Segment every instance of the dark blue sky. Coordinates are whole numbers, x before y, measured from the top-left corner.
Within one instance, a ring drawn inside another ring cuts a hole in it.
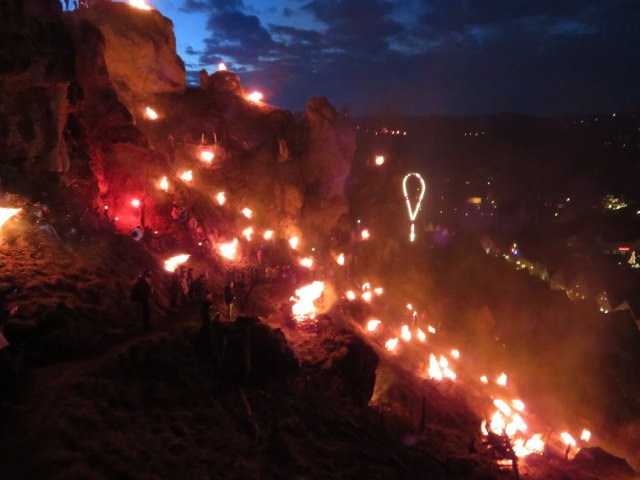
[[[355,114],[380,113],[419,114],[471,114],[509,111],[543,114],[633,110],[640,106],[640,0],[411,0],[394,2],[382,0],[148,0],[174,21],[179,51],[195,81],[201,67],[212,72],[219,61],[225,61],[230,69],[240,74],[243,84],[263,91],[268,102],[293,110],[303,110],[310,96],[325,95],[338,107],[347,103]]]

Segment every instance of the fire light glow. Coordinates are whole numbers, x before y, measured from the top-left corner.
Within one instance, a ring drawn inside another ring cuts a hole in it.
[[[407,342],[411,340],[412,336],[412,335],[408,326],[409,325],[404,325],[401,330],[401,338],[405,341]]]
[[[345,295],[348,300],[352,301],[356,299],[356,295],[353,291],[349,290],[350,291],[347,291]]]
[[[589,442],[591,437],[591,432],[587,429],[583,429],[582,433],[581,434],[581,440],[585,442]]]
[[[316,312],[316,307],[314,303],[317,300],[322,296],[324,289],[324,282],[320,281],[314,281],[314,282],[300,288],[295,291],[295,296],[291,296],[292,306],[292,314],[297,322],[315,318]]]
[[[238,240],[236,237],[233,241],[226,243],[220,244],[218,247],[220,254],[225,258],[229,260],[235,260],[237,253]]]
[[[503,373],[497,378],[496,383],[501,386],[506,386],[507,382],[507,375],[504,373]]]
[[[226,197],[224,192],[221,191],[217,193],[216,198],[217,201],[219,205],[223,206],[226,202]]]
[[[411,222],[410,239],[412,243],[415,239],[415,230],[414,223],[420,209],[426,190],[426,185],[424,180],[420,174],[412,172],[404,176],[403,183],[403,192],[409,215],[409,218]],[[420,187],[418,197],[415,208],[412,207],[407,188],[408,181],[412,176],[418,179],[420,183]]]
[[[140,207],[140,203],[141,204],[139,199],[132,199],[131,204],[134,208],[136,208]]]
[[[460,358],[460,354],[459,350],[455,349],[452,349],[450,353],[452,357],[456,359],[456,360]]]
[[[425,342],[426,340],[426,335],[419,327],[417,330],[417,337],[420,342]]]
[[[160,182],[160,189],[166,192],[168,192],[169,184],[166,176],[162,178]]]
[[[393,351],[395,350],[397,346],[399,341],[398,338],[391,338],[385,342],[385,348],[389,351]]]
[[[21,209],[19,208],[1,208],[0,206],[0,230],[4,224],[10,219],[16,215],[17,213],[21,211]]]
[[[255,91],[253,92],[247,96],[247,100],[248,100],[255,103],[260,102],[263,98],[263,94],[257,91]]]
[[[336,259],[337,264],[341,266],[343,266],[345,263],[345,257],[343,253],[340,253]]]
[[[191,182],[193,179],[193,174],[191,170],[187,170],[180,174],[179,178],[186,182]]]
[[[381,323],[381,321],[377,319],[373,319],[369,320],[366,327],[369,332],[375,332]]]
[[[147,4],[146,4],[145,0],[129,0],[129,5],[133,7],[138,9],[147,11],[152,10],[152,7]]]
[[[295,236],[294,236],[290,238],[288,242],[291,248],[295,250],[296,250],[299,244],[299,237]]]
[[[375,158],[375,164],[376,166],[380,166],[384,164],[385,160],[384,156],[380,155],[377,155]]]
[[[371,302],[372,298],[372,294],[371,291],[365,291],[361,296],[361,298],[367,302]]]
[[[242,214],[247,218],[251,218],[253,214],[252,210],[249,208],[246,207],[242,209]]]
[[[145,109],[144,114],[145,118],[149,120],[157,120],[159,117],[156,111],[152,109],[153,108],[147,106]]]
[[[369,229],[363,229],[361,233],[361,238],[364,240],[368,240],[370,238],[370,234],[368,230]]]
[[[222,62],[218,64],[217,69],[219,71],[226,71],[227,69],[227,67],[225,63]]]
[[[213,152],[209,150],[202,150],[200,153],[200,160],[201,160],[206,163],[210,164],[213,160],[215,156]]]
[[[274,231],[272,230],[266,230],[263,235],[263,237],[265,240],[269,240],[273,239],[274,235]]]
[[[480,381],[485,384],[488,384],[488,377],[486,375],[482,375],[480,378]]]
[[[314,262],[313,258],[309,257],[306,257],[300,260],[300,265],[304,267],[309,269],[313,267]]]
[[[242,235],[249,241],[251,241],[251,238],[254,232],[253,228],[251,227],[247,227],[242,231]]]
[[[572,447],[576,446],[576,442],[574,438],[567,432],[562,432],[560,436],[563,443],[568,446]]]
[[[164,269],[169,272],[174,272],[176,268],[180,265],[184,263],[190,258],[190,254],[182,254],[170,258],[164,261]]]

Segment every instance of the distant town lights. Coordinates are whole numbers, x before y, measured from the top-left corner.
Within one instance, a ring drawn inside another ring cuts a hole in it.
[[[410,240],[412,243],[415,239],[415,230],[414,223],[420,209],[426,190],[426,185],[424,179],[419,173],[411,172],[403,177],[403,192],[408,211],[410,222],[411,220]],[[418,198],[415,207],[412,207],[407,188],[408,180],[412,177],[417,178],[420,183]]]

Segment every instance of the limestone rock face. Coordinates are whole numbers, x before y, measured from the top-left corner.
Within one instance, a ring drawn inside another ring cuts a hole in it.
[[[60,4],[54,0],[33,0],[17,1],[11,0],[0,5],[0,43],[2,47],[0,59],[0,177],[8,178],[22,176],[24,182],[39,178],[51,171],[61,173],[68,169],[69,164],[63,132],[67,115],[66,91],[68,82],[73,77],[73,45],[65,31],[61,18]],[[28,173],[31,180],[22,174]]]
[[[298,148],[300,152],[301,168],[306,190],[302,215],[305,226],[309,231],[327,234],[337,223],[341,215],[347,212],[347,201],[344,191],[345,181],[351,170],[351,163],[356,145],[354,130],[349,120],[337,112],[324,96],[311,99],[300,123],[298,137]]]
[[[104,55],[109,75],[119,98],[136,117],[140,104],[155,94],[166,93],[183,93],[186,87],[186,74],[184,64],[176,52],[176,45],[172,22],[156,10],[146,11],[135,9],[125,3],[107,2],[97,2],[89,8],[79,11],[80,15],[98,28],[104,37],[105,43]]]

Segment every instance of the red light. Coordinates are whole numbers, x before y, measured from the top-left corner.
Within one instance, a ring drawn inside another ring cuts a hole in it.
[[[136,208],[140,207],[140,200],[138,199],[134,199],[131,201],[131,205]]]
[[[623,252],[629,251],[630,249],[630,247],[624,246],[620,246],[622,247],[618,247],[618,251]]]

